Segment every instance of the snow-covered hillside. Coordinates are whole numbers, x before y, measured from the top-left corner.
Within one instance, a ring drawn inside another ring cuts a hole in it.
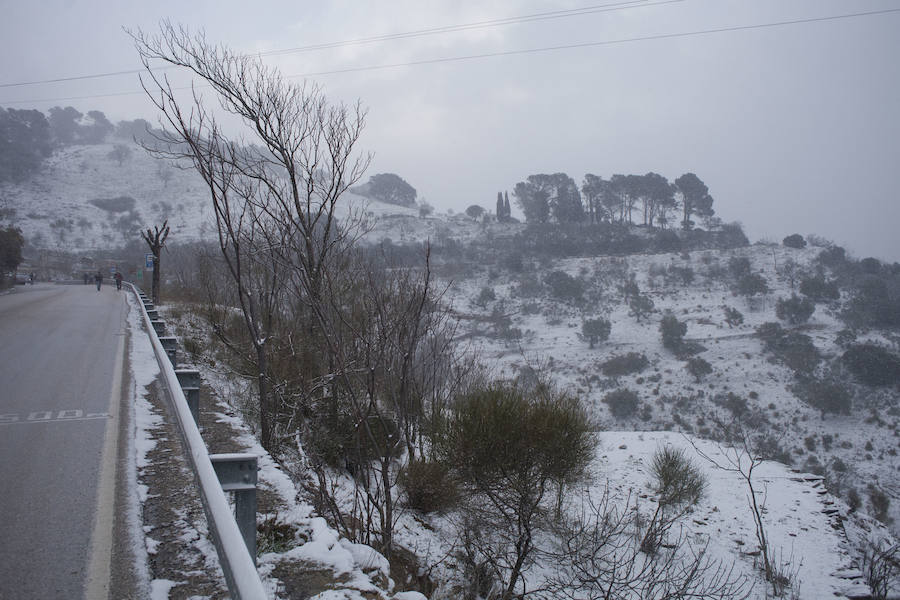
[[[710,555],[757,583],[753,597],[766,597],[756,566],[754,525],[748,506],[748,490],[734,474],[717,469],[701,455],[721,456],[730,434],[724,426],[738,419],[752,436],[759,454],[769,459],[756,472],[759,496],[779,564],[793,576],[798,598],[860,595],[860,547],[871,537],[884,537],[900,519],[899,424],[896,387],[871,388],[854,380],[839,363],[848,341],[874,342],[897,353],[899,340],[889,332],[873,329],[850,332],[839,315],[848,298],[818,303],[809,320],[794,326],[775,316],[777,302],[796,294],[801,274],[815,274],[824,268],[815,260],[823,248],[759,244],[731,249],[705,249],[662,254],[553,258],[545,254],[517,255],[513,240],[527,231],[522,223],[477,222],[461,214],[420,217],[417,209],[387,205],[347,193],[341,208],[367,217],[371,229],[364,240],[402,244],[433,243],[432,263],[459,324],[458,343],[468,344],[497,379],[531,379],[536,372],[584,403],[600,442],[585,497],[597,501],[608,489],[612,503],[647,516],[653,506],[648,467],[655,449],[667,445],[683,448],[710,481],[706,496],[678,525],[697,548],[709,546]],[[80,250],[119,246],[137,238],[137,230],[169,220],[172,244],[212,238],[214,229],[208,197],[197,174],[151,158],[137,147],[120,163],[113,143],[65,148],[48,159],[40,175],[22,184],[0,186],[0,208],[15,209],[13,220],[32,246]],[[398,518],[396,540],[417,557],[420,567],[446,582],[459,577],[452,550],[458,549],[458,523],[451,516],[423,515],[404,510]],[[776,321],[787,331],[808,336],[816,352],[814,369],[802,377],[766,348],[756,329]],[[799,390],[812,378],[842,378],[853,399],[850,414],[825,414]],[[742,261],[767,283],[768,291],[750,296],[736,294],[731,264]],[[661,343],[660,323],[665,314],[686,325],[684,340],[691,352],[670,350]],[[599,319],[610,322],[609,337],[592,343],[582,335],[584,322]],[[550,565],[538,563],[527,572],[531,582],[548,576]],[[617,408],[610,400],[612,393],[630,393],[629,405]],[[636,293],[653,303],[638,312],[628,298]],[[688,370],[691,358],[708,362],[709,372]],[[207,337],[199,321],[192,321],[190,336]],[[741,313],[740,322],[726,320],[726,310]],[[610,369],[611,359],[626,363],[626,368]],[[649,229],[635,229],[637,236],[650,237]],[[336,472],[335,486],[349,475]]]
[[[740,410],[767,439],[767,453],[800,469],[828,474],[845,496],[853,486],[865,501],[868,483],[900,499],[896,399],[881,411],[867,405],[867,396],[876,394],[865,386],[854,386],[856,401],[850,415],[821,415],[819,409],[798,398],[793,389],[796,380],[791,370],[768,355],[754,329],[766,322],[776,322],[775,304],[795,292],[782,266],[791,262],[802,270],[812,271],[811,263],[821,248],[794,249],[778,246],[756,245],[725,252],[709,251],[671,254],[565,259],[542,265],[542,273],[488,272],[452,283],[449,296],[470,327],[476,345],[503,378],[516,378],[524,368],[545,369],[559,385],[586,401],[601,429],[631,428],[681,431],[716,438],[715,415],[726,421]],[[836,306],[819,304],[808,322],[795,328],[811,337],[825,364],[843,354],[838,340],[845,325],[835,316]],[[661,346],[660,318],[668,312],[687,325],[686,341],[702,345],[698,356],[709,362],[713,370],[699,381],[686,369],[686,358]],[[766,278],[771,292],[751,299],[734,295],[721,271],[732,257],[747,257],[753,271]],[[578,303],[553,298],[541,281],[543,274],[557,269],[584,283],[586,301]],[[631,277],[655,305],[654,312],[637,321],[618,288]],[[632,416],[615,417],[603,400],[610,391],[625,388],[638,393],[639,405]],[[629,353],[644,354],[648,366],[629,374],[605,377],[601,366],[611,358]],[[591,349],[580,333],[583,320],[600,317],[612,323],[610,338]],[[743,314],[744,323],[731,327],[725,322],[724,307],[735,308]],[[892,346],[895,342],[874,331],[858,340],[873,340]],[[500,313],[510,318],[501,328],[484,326]],[[695,275],[690,284],[667,273],[680,273],[689,268]],[[478,304],[478,296],[487,287],[496,299]],[[899,500],[892,502],[890,517],[900,519]]]
[[[524,259],[521,271],[511,271],[496,265],[452,270],[456,274],[443,280],[449,287],[444,299],[451,303],[461,323],[460,343],[469,343],[498,378],[514,379],[538,370],[587,405],[600,439],[586,498],[597,501],[608,491],[611,505],[648,517],[655,505],[649,466],[655,450],[668,445],[683,448],[710,482],[703,500],[678,525],[681,536],[696,548],[708,548],[710,558],[735,567],[734,575],[756,583],[751,597],[764,598],[769,590],[760,575],[754,524],[748,502],[750,491],[738,474],[717,469],[706,457],[721,459],[729,451],[721,425],[739,416],[767,458],[754,473],[754,486],[779,568],[792,578],[796,598],[861,597],[867,592],[861,577],[861,548],[871,539],[891,539],[886,526],[867,515],[879,512],[877,493],[890,498],[885,522],[899,518],[896,400],[877,410],[878,402],[897,391],[874,392],[850,380],[855,406],[849,415],[823,414],[795,393],[796,374],[766,351],[755,330],[764,323],[777,321],[775,304],[795,291],[799,272],[812,272],[820,248],[799,249],[759,244],[731,250],[562,259]],[[421,515],[405,510],[397,522],[396,541],[417,555],[421,566],[439,580],[452,581],[460,575],[449,556],[459,539],[459,521],[451,515]],[[464,218],[420,218],[387,210],[376,221],[370,240],[389,238],[397,243],[432,240],[441,245],[452,239],[472,240],[522,231],[520,225],[479,224]],[[841,356],[845,325],[838,317],[839,303],[819,303],[808,322],[786,328],[809,335],[820,355],[823,368]],[[685,340],[713,369],[698,379],[686,369],[687,357],[664,348],[660,338],[660,319],[669,313],[688,326]],[[732,259],[748,259],[750,271],[766,279],[770,292],[750,298],[734,294],[727,270]],[[582,283],[579,300],[554,296],[545,276],[557,270]],[[654,309],[638,321],[623,296],[623,284],[631,281],[653,301]],[[610,358],[632,353],[645,356],[647,364],[632,373],[605,376],[603,366]],[[612,322],[610,337],[593,348],[581,334],[582,322],[599,316]],[[627,414],[614,414],[604,398],[618,388],[635,392],[638,405]],[[891,336],[874,330],[856,338],[895,347]],[[550,574],[550,565],[539,562],[527,573],[533,583]],[[726,324],[725,306],[742,312],[743,323]],[[577,496],[568,499],[571,510],[579,510]]]
[[[30,247],[78,252],[117,248],[140,240],[139,231],[162,223],[166,218],[171,229],[169,244],[215,239],[215,223],[208,191],[202,179],[190,165],[180,165],[153,157],[136,143],[112,137],[106,144],[64,146],[47,159],[37,173],[21,183],[0,183],[0,223],[19,227]],[[383,219],[404,219],[416,217],[418,210],[390,205],[348,193],[342,197],[339,213],[344,215],[351,208],[377,223]],[[126,149],[119,160],[116,153],[121,147]]]
[[[167,162],[154,159],[136,144],[117,140],[106,144],[63,147],[47,159],[39,172],[21,184],[0,184],[0,196],[6,208],[14,209],[13,224],[21,228],[28,243],[35,247],[78,251],[121,246],[137,238],[139,230],[169,219],[173,237],[185,241],[192,241],[212,232],[211,213],[202,183],[193,171],[180,169]],[[117,145],[128,148],[127,156],[120,162],[111,154]]]

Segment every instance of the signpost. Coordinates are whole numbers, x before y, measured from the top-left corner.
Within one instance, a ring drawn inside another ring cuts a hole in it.
[[[154,255],[151,253],[147,253],[145,256],[145,269],[151,272],[154,268]]]

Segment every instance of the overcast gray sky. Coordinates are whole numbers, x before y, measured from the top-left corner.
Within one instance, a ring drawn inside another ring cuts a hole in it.
[[[376,156],[368,175],[390,171],[402,176],[439,210],[479,204],[492,209],[496,194],[535,173],[566,172],[580,184],[585,174],[658,172],[671,180],[691,170],[708,184],[721,219],[742,222],[751,238],[779,240],[789,233],[816,233],[845,245],[855,255],[900,260],[900,196],[897,183],[900,147],[900,12],[762,27],[773,23],[900,9],[898,0],[521,0],[462,2],[415,0],[261,1],[252,11],[247,3],[224,0],[129,2],[106,0],[3,1],[0,25],[0,85],[138,69],[137,55],[122,27],[156,30],[161,18],[206,31],[208,39],[248,52],[262,52],[477,23],[463,30],[267,56],[264,60],[294,75],[569,46],[575,47],[314,76],[333,100],[360,101],[370,110],[361,147]],[[35,85],[0,87],[0,107],[47,109],[54,105],[103,110],[111,120],[156,117],[140,92],[136,74]],[[579,14],[497,24],[498,20],[590,7]]]

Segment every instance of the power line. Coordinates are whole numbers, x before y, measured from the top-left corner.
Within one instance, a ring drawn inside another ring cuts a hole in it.
[[[591,42],[495,52],[452,57],[446,57],[380,65],[373,65],[292,75],[285,78],[296,78],[349,73],[434,64],[465,61],[489,58],[605,46],[708,35],[823,22],[895,13],[900,13],[900,8],[780,21],[775,22],[733,26],[692,31]],[[122,92],[117,93],[4,102],[0,104],[20,104],[53,102],[134,95],[143,95],[145,92]],[[193,89],[189,86],[173,89],[177,91]],[[196,88],[205,88],[210,86],[196,86]]]
[[[347,40],[254,53],[252,56],[278,56],[295,53],[411,38],[488,28],[607,12],[623,10],[631,8],[684,2],[686,0],[661,0],[654,2],[647,0],[625,0],[621,1],[572,9],[554,11],[494,19],[470,23],[453,25]],[[132,69],[85,75],[62,77],[50,79],[0,84],[0,88],[6,88],[104,78],[142,73],[144,69]],[[169,70],[177,67],[163,66],[156,70]]]
[[[547,12],[521,16],[483,21],[467,24],[439,27],[411,32],[391,34],[338,42],[332,42],[261,53],[265,56],[270,56],[352,45],[356,45],[389,40],[410,38],[436,34],[494,27],[498,26],[548,20],[606,12],[610,12],[631,8],[683,2],[686,0],[665,0],[647,3],[650,0],[631,0],[627,1],[611,3],[574,9]]]
[[[546,52],[660,40],[732,32],[829,21],[900,12],[900,8],[846,14],[749,25],[735,26],[676,33],[664,34],[591,42],[495,52],[453,57],[449,57],[380,65],[357,67],[292,75],[290,78],[307,77],[413,66],[472,60],[487,58]]]

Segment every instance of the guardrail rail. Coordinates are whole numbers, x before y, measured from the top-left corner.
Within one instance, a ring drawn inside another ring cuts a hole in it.
[[[230,593],[235,600],[262,600],[267,597],[255,564],[256,525],[255,521],[256,503],[255,495],[256,473],[256,456],[246,454],[210,455],[201,436],[196,418],[199,414],[195,392],[199,391],[199,378],[188,377],[184,384],[192,395],[193,405],[189,405],[175,366],[175,351],[168,339],[163,346],[165,323],[151,317],[149,313],[156,310],[143,293],[133,284],[127,283],[138,300],[159,367],[168,389],[181,436],[199,488],[202,504]],[[236,494],[237,517],[243,522],[240,527],[231,511],[223,486]]]

